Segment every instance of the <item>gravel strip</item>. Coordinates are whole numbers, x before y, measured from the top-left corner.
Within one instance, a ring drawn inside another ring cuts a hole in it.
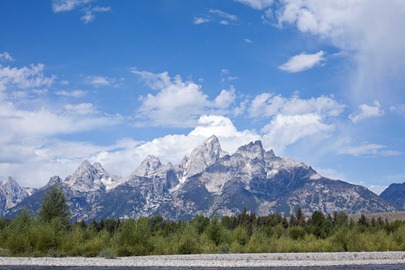
[[[260,254],[214,254],[192,255],[176,255],[154,256],[120,257],[115,259],[95,258],[74,257],[54,258],[45,257],[37,258],[32,258],[24,257],[22,258],[0,257],[0,266],[63,266],[68,267],[72,266],[81,267],[210,267],[214,268],[227,267],[290,267],[295,266],[300,267],[323,266],[367,265],[405,264],[405,252],[360,252],[356,253],[348,252],[346,253],[282,253]]]

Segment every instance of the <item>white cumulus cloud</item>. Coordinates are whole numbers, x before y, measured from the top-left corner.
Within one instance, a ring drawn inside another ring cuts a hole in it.
[[[362,121],[366,119],[379,117],[385,114],[379,102],[375,100],[374,105],[363,104],[359,105],[359,111],[358,113],[349,115],[350,120],[354,123],[357,123]]]
[[[265,9],[270,7],[273,4],[274,0],[236,0],[234,1],[239,2],[249,6],[252,8],[259,10]]]
[[[277,21],[280,26],[293,25],[301,32],[310,34],[330,43],[348,55],[353,62],[352,69],[348,71],[348,84],[354,98],[357,102],[363,100],[384,99],[392,101],[402,92],[402,86],[405,82],[404,76],[405,64],[405,32],[402,27],[405,23],[405,1],[384,1],[366,0],[346,1],[342,0],[338,1],[310,0],[305,1],[299,0],[281,0],[274,12]]]
[[[312,54],[302,53],[298,55],[296,55],[290,58],[286,63],[282,64],[279,68],[280,69],[287,72],[294,73],[304,71],[312,68],[316,66],[321,64],[325,59],[325,52],[323,51],[319,51],[318,53]]]
[[[213,107],[216,107],[222,109],[226,109],[230,107],[234,102],[236,98],[235,90],[234,87],[230,87],[230,89],[229,90],[223,89],[220,93],[215,99],[213,103]]]
[[[282,152],[285,147],[295,143],[299,140],[303,138],[323,132],[333,131],[334,126],[323,122],[324,118],[320,115],[312,113],[297,115],[289,115],[277,114],[262,130],[263,134],[263,141],[265,145],[274,148],[277,152]]]
[[[262,128],[263,139],[266,146],[274,148],[278,152],[282,153],[286,147],[295,143],[304,138],[315,136],[325,136],[335,129],[333,122],[343,111],[345,106],[331,97],[321,96],[316,98],[302,99],[295,95],[289,98],[269,93],[264,93],[255,97],[250,104],[248,108],[249,117],[254,118],[261,118],[266,119],[270,118],[270,122]]]
[[[156,74],[145,71],[140,71],[136,69],[132,69],[133,73],[141,77],[145,82],[146,86],[158,91],[157,93],[150,93],[145,96],[140,97],[141,106],[138,109],[138,117],[144,125],[174,127],[194,127],[199,117],[209,112],[227,114],[231,112],[230,108],[234,101],[236,96],[233,87],[228,90],[222,90],[218,96],[212,101],[209,98],[202,90],[202,86],[192,81],[184,81],[179,75],[172,77],[166,72]]]
[[[53,82],[55,78],[54,76],[47,77],[44,72],[45,65],[41,64],[36,65],[32,65],[19,68],[15,67],[4,67],[0,65],[0,87],[10,86],[8,87],[14,86],[21,89],[27,89],[32,88],[45,87],[50,86]]]
[[[139,108],[138,113],[143,117],[151,120],[150,125],[163,126],[188,127],[193,126],[199,116],[203,114],[208,102],[208,98],[201,90],[201,86],[189,81],[183,82],[180,76],[176,76],[156,94],[151,94],[141,97],[141,105]]]

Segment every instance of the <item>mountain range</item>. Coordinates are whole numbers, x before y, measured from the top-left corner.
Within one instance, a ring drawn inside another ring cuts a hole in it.
[[[130,176],[124,178],[111,175],[103,169],[100,163],[91,164],[87,161],[83,162],[73,174],[65,179],[55,176],[42,188],[30,192],[20,186],[10,177],[0,183],[0,213],[7,217],[13,217],[25,208],[34,213],[38,211],[44,195],[54,184],[60,186],[67,197],[73,220],[87,220],[109,218],[137,218],[143,216],[149,217],[159,215],[170,220],[189,219],[198,214],[209,216],[236,215],[245,208],[260,215],[277,213],[288,216],[300,206],[306,216],[317,210],[326,213],[341,211],[349,213],[391,212],[401,210],[400,206],[378,196],[363,186],[351,184],[343,181],[329,179],[318,174],[312,167],[288,158],[277,157],[272,150],[266,151],[259,140],[239,147],[235,153],[229,154],[222,150],[218,138],[211,136],[184,158],[180,164],[163,164],[158,157],[149,155]]]

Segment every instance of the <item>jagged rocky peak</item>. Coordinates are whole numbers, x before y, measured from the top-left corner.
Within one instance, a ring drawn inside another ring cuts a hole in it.
[[[274,153],[273,149],[270,150],[265,152],[264,156],[266,160],[277,158],[276,157]]]
[[[201,172],[206,168],[211,165],[215,163],[221,158],[229,154],[222,150],[218,138],[214,135],[211,136],[203,142],[203,143],[193,150],[189,158],[187,159],[183,159],[184,164],[183,167],[185,171],[183,177],[183,178],[191,176]]]
[[[143,177],[152,175],[158,171],[163,166],[159,158],[153,155],[148,155],[142,162],[141,164],[135,171],[132,175],[136,176],[140,176]]]
[[[0,182],[0,215],[3,215],[3,212],[8,209],[15,206],[17,204],[22,201],[25,197],[29,196],[28,192],[22,187],[18,184],[18,182],[11,177],[7,177],[7,178]]]
[[[90,164],[88,160],[84,160],[77,169],[74,174],[75,175],[82,175],[88,173],[89,171],[94,172],[97,170],[95,167]]]
[[[86,160],[84,160],[77,169],[72,176],[67,177],[64,182],[70,186],[74,190],[82,192],[86,192],[94,190],[105,189],[105,187],[101,180],[105,177],[108,177],[108,175],[104,176],[103,173],[105,172],[103,168],[102,171],[100,171]]]
[[[62,181],[62,179],[58,176],[55,176],[51,177],[47,184],[42,188],[45,189],[49,187],[51,187],[55,185],[61,185]]]
[[[104,185],[107,191],[109,191],[112,189],[113,189],[122,183],[122,177],[116,176],[111,176],[102,166],[100,162],[94,162],[92,166],[96,169],[101,179],[101,181]]]
[[[10,177],[5,178],[4,180],[0,182],[0,186],[4,189],[10,190],[11,191],[15,191],[21,188],[17,181],[13,179],[13,178],[9,176]]]
[[[104,173],[105,171],[100,162],[94,162],[92,166],[98,170],[99,171]]]
[[[266,153],[264,149],[260,140],[254,142],[250,142],[249,144],[239,147],[235,154],[237,154],[241,155],[244,158],[246,158],[250,160],[257,158],[260,159],[264,159]],[[274,154],[275,153],[270,153],[272,152],[271,150],[268,155]]]

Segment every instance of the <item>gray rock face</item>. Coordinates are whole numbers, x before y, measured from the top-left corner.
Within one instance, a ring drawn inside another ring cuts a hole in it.
[[[405,210],[405,182],[401,184],[400,183],[396,183],[392,184],[387,188],[380,194],[380,197],[393,204],[400,208],[401,210]]]
[[[172,220],[193,218],[198,213],[206,216],[238,214],[244,207],[261,215],[280,213],[288,216],[300,206],[306,215],[310,215],[313,211],[318,210],[327,213],[342,211],[349,213],[364,213],[397,211],[398,207],[382,199],[364,187],[350,184],[342,181],[328,179],[320,175],[309,166],[291,159],[277,157],[272,150],[266,152],[260,141],[252,142],[239,148],[233,155],[223,152],[216,136],[212,136],[192,151],[189,157],[185,157],[180,165],[164,164],[156,156],[148,156],[134,172],[124,181],[120,181],[111,176],[97,163],[92,165],[85,160],[75,173],[64,180],[57,177],[51,178],[50,183],[38,192],[27,198],[11,210],[16,209],[25,203],[32,208],[39,207],[41,197],[46,189],[55,184],[60,185],[68,197],[74,220],[110,218],[134,218],[159,215]],[[114,183],[110,187],[104,183]]]
[[[105,200],[100,201],[94,218],[114,216],[123,218],[160,215],[168,219],[191,218],[197,214],[202,214],[207,216],[220,215],[231,215],[239,213],[243,208],[254,211],[260,215],[265,215],[273,213],[281,213],[288,216],[300,206],[308,216],[315,210],[319,210],[325,213],[332,213],[336,211],[345,211],[349,213],[362,213],[396,211],[396,207],[381,199],[366,188],[339,181],[327,179],[321,176],[308,165],[285,158],[276,157],[273,151],[265,151],[260,141],[241,146],[232,156],[223,152],[216,138],[212,137],[191,152],[190,157],[185,157],[180,165],[174,167],[170,165],[165,166],[155,157],[148,157],[137,170],[145,172],[129,179],[127,183],[120,186],[107,195]],[[153,166],[144,166],[148,164],[156,164]],[[152,167],[152,170],[143,169]]]
[[[184,162],[181,166],[183,170],[181,182],[184,182],[187,178],[192,176],[203,171],[208,167],[214,164],[221,158],[228,154],[222,150],[218,138],[214,136],[209,137],[204,143],[199,146],[192,151],[190,157],[185,158]]]
[[[29,196],[29,193],[26,188],[21,187],[13,178],[9,177],[7,177],[7,178],[0,182],[0,216],[3,216],[4,212],[5,211],[13,207],[19,203],[25,198]]]
[[[13,216],[21,211],[26,206],[32,213],[37,213],[40,207],[44,194],[48,191],[55,185],[60,186],[64,192],[68,200],[68,204],[72,213],[72,219],[77,220],[86,219],[95,211],[93,207],[105,196],[112,187],[116,187],[120,182],[105,171],[99,163],[94,163],[92,166],[86,159],[72,175],[63,180],[57,176],[51,177],[48,183],[42,188],[30,196],[21,201],[18,205],[10,209],[6,212],[6,216]]]

